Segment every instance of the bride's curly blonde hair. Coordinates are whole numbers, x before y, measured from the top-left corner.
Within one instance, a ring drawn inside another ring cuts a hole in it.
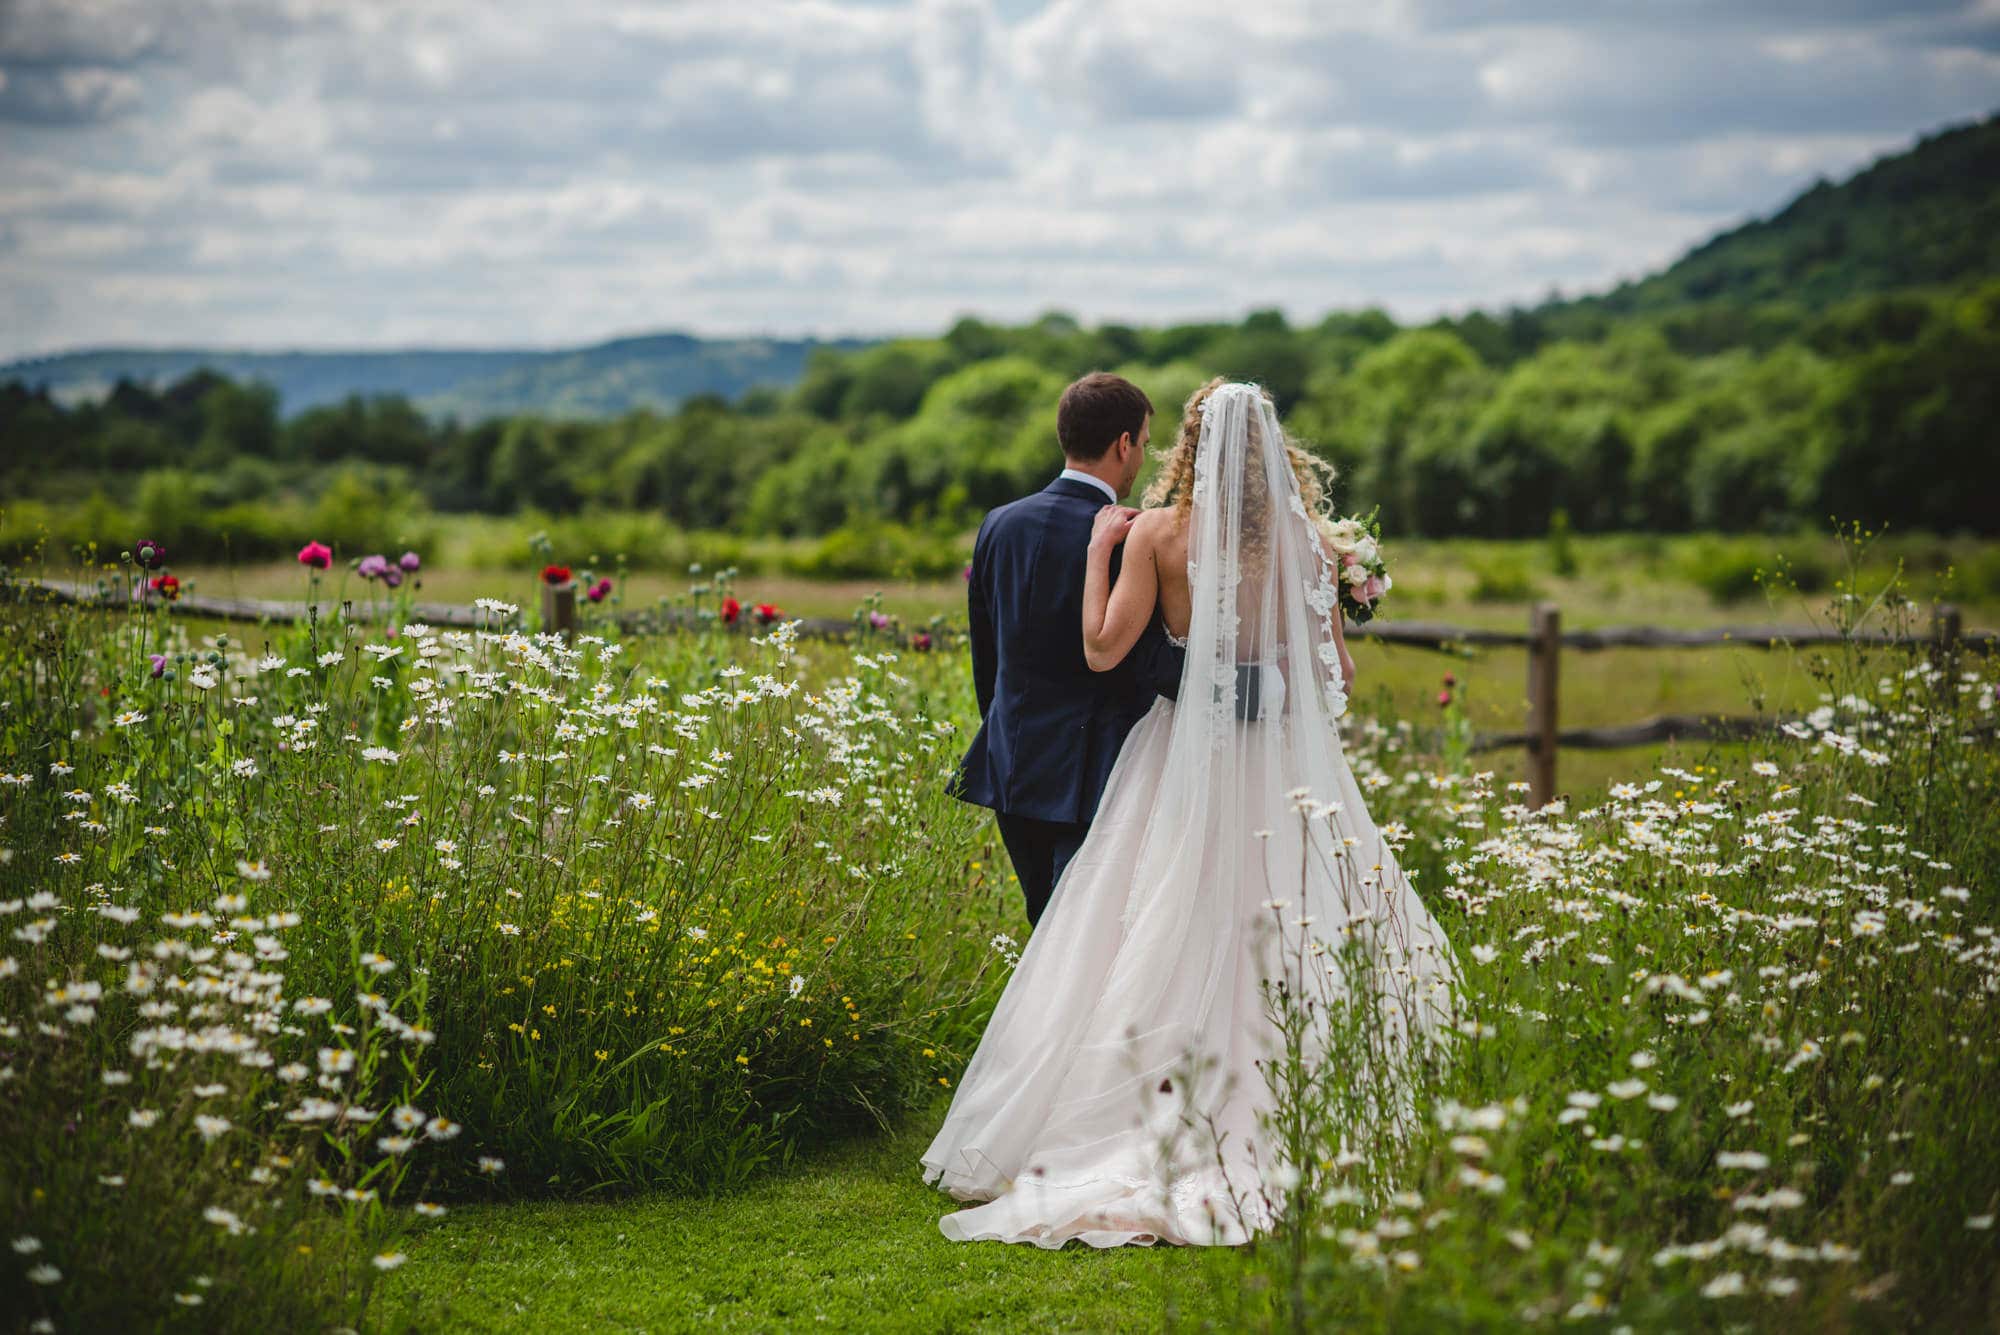
[[[1145,507],[1172,504],[1184,520],[1192,506],[1196,456],[1201,432],[1202,406],[1216,389],[1230,381],[1219,375],[1197,389],[1186,402],[1177,442],[1164,457],[1161,470],[1142,497]],[[1334,465],[1304,449],[1286,435],[1285,450],[1308,513],[1316,517],[1327,513],[1327,490],[1337,475]],[[1268,391],[1258,388],[1266,402],[1275,406]],[[1254,414],[1249,425],[1253,434],[1259,427]]]

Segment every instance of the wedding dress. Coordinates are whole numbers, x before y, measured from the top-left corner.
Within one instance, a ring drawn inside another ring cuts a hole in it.
[[[1343,755],[1334,722],[1347,708],[1331,619],[1338,615],[1333,568],[1301,498],[1271,404],[1254,385],[1229,384],[1206,400],[1197,451],[1187,559],[1193,607],[1178,703],[1160,698],[1126,738],[1089,831],[1022,952],[934,1140],[921,1157],[925,1180],[972,1206],[939,1219],[946,1237],[1108,1247],[1131,1243],[1237,1244],[1274,1223],[1270,1182],[1284,1172],[1258,1122],[1271,1100],[1260,1062],[1278,1050],[1259,979],[1287,977],[1295,995],[1312,969],[1343,996],[1365,981],[1377,998],[1378,1051],[1396,1061],[1446,1030],[1457,973],[1448,944],[1380,837]],[[1321,1010],[1312,1059],[1357,1060],[1330,1046]],[[1371,977],[1353,977],[1340,944],[1358,941]]]

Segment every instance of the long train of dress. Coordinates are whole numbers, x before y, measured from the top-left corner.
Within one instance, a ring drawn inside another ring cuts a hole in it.
[[[1332,936],[1346,923],[1394,920],[1413,1003],[1447,985],[1451,969],[1446,942],[1381,843],[1336,740],[1315,742],[1311,758],[1293,754],[1292,729],[1238,722],[1230,783],[1202,796],[1162,790],[1176,705],[1162,698],[1128,735],[1089,833],[1027,944],[933,1143],[921,1157],[926,1181],[975,1206],[942,1216],[939,1229],[954,1240],[996,1239],[1056,1248],[1073,1239],[1101,1248],[1131,1243],[1236,1244],[1274,1223],[1272,1151],[1261,1143],[1258,1116],[1271,1102],[1260,1061],[1277,1050],[1258,980],[1280,973],[1277,919],[1313,918]],[[1297,797],[1302,778],[1345,811],[1314,834]],[[1362,870],[1349,877],[1322,873],[1328,850]],[[1340,828],[1360,835],[1343,845]]]

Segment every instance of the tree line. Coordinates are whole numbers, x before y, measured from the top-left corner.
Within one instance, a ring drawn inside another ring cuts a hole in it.
[[[1090,368],[1117,369],[1145,387],[1161,411],[1154,432],[1170,438],[1182,399],[1214,373],[1256,379],[1272,390],[1292,431],[1339,466],[1338,503],[1380,512],[1391,531],[1427,535],[1532,536],[1562,523],[1578,531],[1772,531],[1848,518],[1938,532],[1995,533],[1993,424],[2000,419],[2000,280],[1956,288],[1866,296],[1822,308],[1711,303],[1644,316],[1609,316],[1599,304],[1479,314],[1406,328],[1378,310],[1337,313],[1306,327],[1264,311],[1232,323],[1088,327],[1057,313],[1015,328],[962,319],[944,335],[816,354],[796,384],[587,422],[524,415],[469,423],[428,419],[400,397],[355,397],[285,418],[271,389],[201,371],[159,388],[122,381],[101,399],[64,405],[27,383],[0,384],[0,483],[7,495],[74,507],[107,500],[144,514],[165,509],[198,534],[201,516],[333,499],[361,523],[414,511],[557,515],[648,510],[683,528],[753,535],[816,535],[886,523],[961,533],[986,509],[1042,485],[1058,466],[1052,411],[1063,384]]]

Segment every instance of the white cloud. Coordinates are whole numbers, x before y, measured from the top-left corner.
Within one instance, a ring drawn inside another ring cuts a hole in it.
[[[962,312],[1021,319],[1052,307],[1127,321],[1214,317],[1275,304],[1306,320],[1333,306],[1379,300],[1404,316],[1538,297],[1634,275],[1825,173],[1838,175],[1934,126],[2000,105],[2000,0],[1880,7],[1862,0],[1687,0],[1671,13],[1631,4],[1276,1],[1222,8],[1204,0],[801,0],[663,5],[611,0],[15,0],[0,4],[0,331],[0,356],[104,342],[341,345],[559,343],[664,326],[719,333],[932,331]]]

